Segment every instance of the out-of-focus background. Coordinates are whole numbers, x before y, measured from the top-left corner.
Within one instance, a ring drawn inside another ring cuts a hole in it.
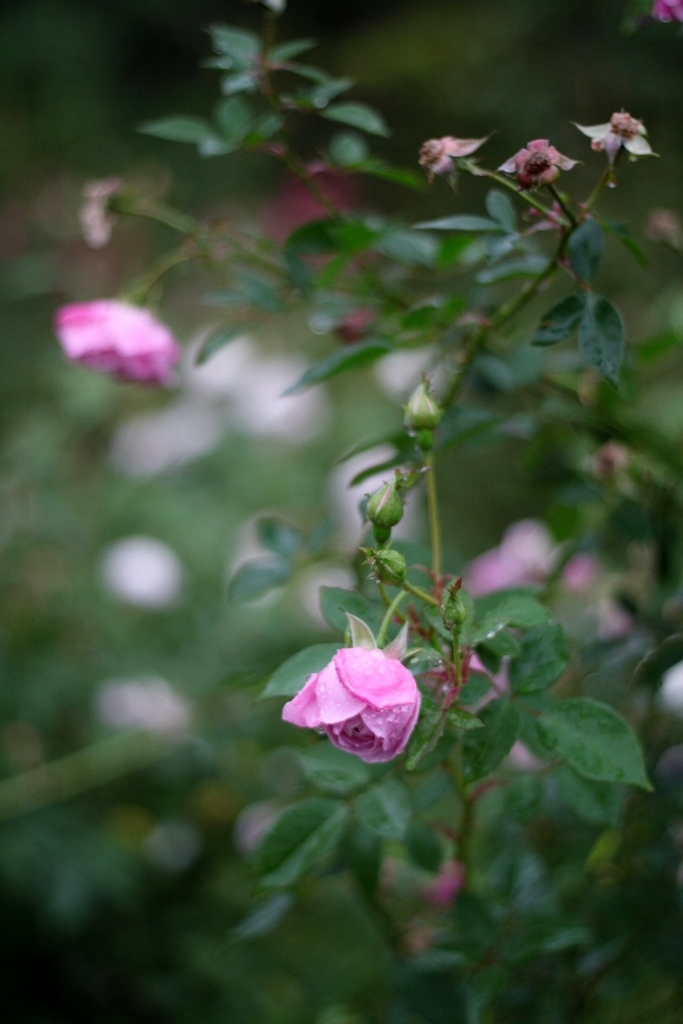
[[[235,1022],[349,1024],[383,1020],[380,936],[336,877],[308,888],[297,905],[268,904],[274,920],[241,925],[253,909],[251,851],[281,802],[295,794],[301,782],[277,708],[253,702],[259,685],[277,663],[305,644],[331,639],[317,607],[318,585],[351,586],[347,554],[360,540],[357,500],[345,487],[357,463],[329,468],[347,448],[400,422],[399,404],[418,377],[416,366],[397,361],[283,400],[280,395],[310,361],[331,352],[338,342],[302,315],[281,319],[234,341],[213,361],[197,368],[191,356],[217,319],[202,298],[211,283],[200,272],[177,270],[164,287],[163,316],[187,347],[180,388],[163,394],[120,384],[66,364],[50,328],[54,307],[66,301],[116,295],[174,240],[171,231],[138,221],[121,221],[109,246],[93,252],[80,237],[77,214],[85,181],[119,174],[198,214],[282,231],[297,222],[300,194],[266,158],[240,155],[201,160],[192,149],[139,134],[138,124],[176,112],[204,114],[216,98],[216,73],[199,65],[210,53],[205,27],[218,20],[254,27],[259,9],[230,0],[4,0],[0,14],[0,346],[0,622],[0,762],[4,778],[34,770],[21,793],[0,783],[1,1002],[8,1018],[30,1024]],[[632,341],[683,330],[681,258],[642,237],[652,209],[682,207],[683,42],[675,27],[649,24],[632,36],[621,35],[622,0],[374,0],[291,0],[280,31],[320,39],[315,61],[358,82],[352,96],[381,108],[394,133],[377,146],[384,157],[412,169],[425,137],[493,135],[486,159],[500,164],[531,138],[548,137],[564,153],[582,160],[575,181],[590,188],[599,161],[570,121],[594,125],[622,107],[645,121],[658,157],[622,170],[620,185],[603,204],[614,218],[628,223],[650,261],[644,269],[614,243],[601,287],[623,309]],[[450,563],[456,569],[498,540],[509,522],[546,513],[553,479],[550,466],[526,475],[522,441],[460,449],[444,465],[442,488]],[[251,605],[231,600],[226,582],[238,566],[260,551],[253,517],[274,510],[309,533],[329,531],[324,561],[299,571],[287,587]],[[439,181],[425,194],[368,183],[360,201],[409,223],[448,213],[481,211],[477,182],[463,182],[456,197]],[[677,437],[683,423],[674,355],[638,412]],[[90,759],[62,762],[56,782],[40,766],[98,743]],[[128,729],[143,726],[160,744],[135,742]],[[318,138],[300,138],[303,154],[314,157]],[[110,765],[124,760],[131,771],[109,779]],[[288,929],[268,931],[280,913]]]

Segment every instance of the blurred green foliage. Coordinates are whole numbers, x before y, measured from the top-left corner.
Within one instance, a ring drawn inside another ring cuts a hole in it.
[[[351,445],[400,427],[400,408],[362,372],[326,384],[328,405],[309,436],[262,430],[232,412],[236,391],[213,392],[215,440],[192,458],[172,455],[157,471],[130,470],[143,445],[139,432],[125,445],[122,432],[136,417],[160,416],[177,398],[136,390],[64,365],[49,325],[59,301],[115,293],[165,247],[167,232],[123,222],[109,248],[92,253],[79,238],[76,216],[82,183],[93,176],[124,173],[208,216],[258,220],[280,194],[277,170],[251,155],[200,161],[191,150],[137,133],[138,124],[181,110],[203,115],[215,97],[215,73],[196,66],[209,53],[204,27],[216,19],[252,24],[256,11],[238,2],[13,0],[0,11],[0,173],[2,177],[0,447],[1,508],[0,879],[3,1008],[8,1018],[30,1024],[249,1022],[268,1024],[546,1024],[680,1024],[682,1009],[681,845],[683,725],[642,701],[657,791],[613,799],[568,769],[559,781],[522,779],[485,795],[475,856],[492,866],[475,896],[438,911],[425,896],[448,841],[434,823],[455,818],[456,797],[438,777],[416,776],[409,795],[420,819],[405,862],[361,820],[319,876],[288,893],[255,893],[254,837],[284,804],[316,794],[325,767],[301,760],[276,708],[255,698],[274,667],[306,645],[331,642],[333,634],[311,609],[313,582],[347,586],[333,577],[356,542],[332,531],[343,516],[327,478],[330,465]],[[633,411],[677,448],[682,424],[679,383],[683,313],[679,256],[641,238],[650,208],[680,205],[683,98],[680,32],[653,24],[632,36],[619,35],[622,2],[423,0],[364,5],[291,0],[284,31],[321,37],[320,62],[358,82],[352,98],[377,104],[394,132],[380,152],[410,169],[426,136],[496,134],[491,143],[502,162],[530,138],[549,136],[563,153],[591,160],[570,121],[600,122],[622,106],[645,120],[659,159],[630,168],[605,204],[616,219],[627,220],[650,261],[643,270],[613,238],[600,286],[623,308],[630,338],[670,346],[635,399]],[[527,443],[523,434],[493,445],[486,430],[447,456],[440,482],[449,562],[457,567],[499,538],[506,524],[525,515],[546,515],[559,541],[571,536],[580,518],[602,514],[579,467],[588,454],[569,423]],[[97,710],[103,681],[163,677],[193,710],[189,736],[114,750],[122,735]],[[176,602],[156,609],[125,602],[103,583],[103,559],[112,543],[139,534],[165,542],[180,559],[184,581]],[[637,630],[625,645],[597,642],[581,656],[584,693],[620,704],[646,645]],[[667,534],[667,494],[653,479],[654,513],[617,500],[602,556],[616,573],[642,540]],[[331,348],[301,317],[257,333],[262,358],[305,357],[285,366],[281,392]],[[164,300],[175,329],[188,340],[216,326],[202,296],[216,282],[195,271],[178,273]],[[256,605],[242,605],[228,589],[229,567],[284,555],[296,567],[294,582]],[[422,194],[373,182],[362,199],[408,221],[443,215],[443,191]],[[380,843],[384,843],[383,896],[407,921],[411,957],[398,968],[390,961],[375,900]],[[302,527],[306,545],[324,555],[327,577],[313,580],[305,558],[265,526],[257,543],[252,518],[265,508]],[[71,754],[102,743],[91,789]],[[451,211],[475,212],[474,185],[464,181]],[[478,386],[507,402],[491,365]],[[300,143],[312,156],[319,141],[314,134]],[[130,769],[110,779],[110,760]],[[40,774],[46,761],[58,763],[55,776]]]

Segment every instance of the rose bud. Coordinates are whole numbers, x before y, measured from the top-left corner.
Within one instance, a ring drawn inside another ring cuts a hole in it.
[[[383,545],[390,536],[391,528],[399,522],[403,515],[403,503],[398,493],[396,480],[384,484],[369,497],[366,508],[367,519],[373,524],[373,531],[378,543]]]
[[[384,548],[379,550],[369,550],[367,560],[374,578],[384,584],[401,587],[405,581],[407,569],[406,560],[400,552],[389,548]]]
[[[412,434],[424,430],[434,430],[440,423],[444,412],[429,393],[429,385],[427,381],[423,380],[413,394],[404,408],[404,424],[408,432]]]

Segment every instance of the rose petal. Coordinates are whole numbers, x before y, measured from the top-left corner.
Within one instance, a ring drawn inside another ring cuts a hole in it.
[[[343,648],[335,655],[333,661],[340,679],[348,691],[364,703],[375,709],[391,708],[397,705],[414,703],[419,696],[413,675],[399,662],[385,656],[381,650],[368,651],[361,648]]]

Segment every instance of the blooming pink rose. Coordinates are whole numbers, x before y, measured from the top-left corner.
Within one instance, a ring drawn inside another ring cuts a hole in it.
[[[171,384],[173,379],[172,369],[181,355],[180,349],[168,328],[155,318],[148,310],[115,300],[99,300],[63,306],[57,311],[54,324],[56,333],[67,357],[91,368],[112,374],[122,379],[155,384]]]
[[[311,675],[300,692],[284,706],[282,716],[284,720],[300,727],[323,728],[334,745],[371,763],[391,760],[404,750],[418,718],[421,696],[413,676],[398,660],[386,656],[383,651],[354,647],[340,649],[323,671]]]
[[[554,146],[550,146],[548,140],[539,139],[531,141],[528,145],[498,168],[507,173],[516,173],[520,188],[524,190],[539,186],[552,184],[559,175],[560,169],[569,170],[575,166],[577,162],[561,154]]]
[[[677,20],[683,22],[683,0],[654,0],[652,11],[652,17],[661,21],[666,21]]]

